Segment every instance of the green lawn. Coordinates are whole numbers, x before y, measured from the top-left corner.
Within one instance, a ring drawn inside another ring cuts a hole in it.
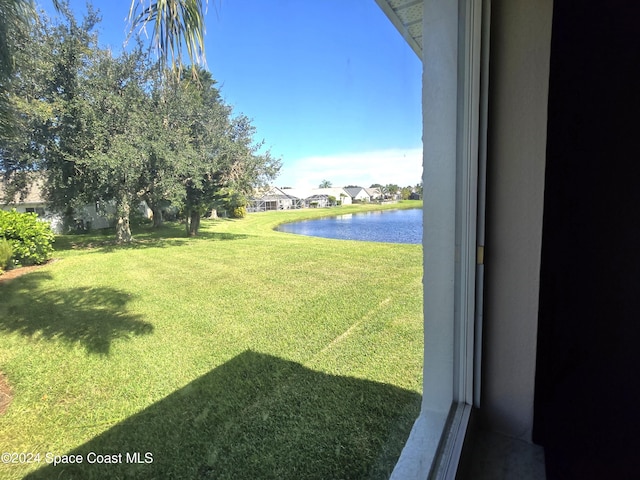
[[[0,452],[38,452],[29,465],[0,464],[0,478],[56,478],[333,479],[388,478],[420,407],[422,381],[422,246],[319,239],[272,231],[278,223],[322,215],[369,210],[374,206],[346,206],[330,209],[256,213],[241,220],[203,221],[201,237],[188,239],[179,225],[169,225],[157,232],[140,229],[132,246],[116,247],[105,234],[58,237],[55,262],[0,286],[0,369],[13,389],[13,401],[0,419]],[[54,455],[80,455],[82,465],[47,465]],[[402,202],[401,207],[421,206],[421,202]],[[102,460],[122,463],[87,463]]]

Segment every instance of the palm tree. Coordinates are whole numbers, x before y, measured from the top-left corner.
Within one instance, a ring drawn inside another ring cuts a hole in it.
[[[28,23],[33,16],[33,6],[31,2],[26,0],[0,0],[0,81],[5,81],[10,75],[13,70],[13,56],[11,35]]]
[[[182,64],[182,44],[186,47],[191,66],[204,63],[204,17],[206,0],[180,0],[132,0],[129,12],[132,32],[137,29],[144,32],[149,23],[153,26],[152,44],[158,52],[161,61],[166,65],[170,65],[174,70],[179,69]],[[11,71],[12,57],[8,40],[10,32],[14,30],[17,24],[25,24],[36,15],[32,0],[0,0],[0,81],[4,81]],[[52,0],[56,9],[61,10],[62,0]]]
[[[187,52],[192,68],[192,77],[197,77],[197,65],[204,63],[204,0],[132,0],[129,15],[132,32],[137,29],[145,31],[148,24],[153,25],[152,44],[157,51],[162,64],[170,67],[179,79],[182,66],[182,44],[186,47]],[[16,127],[8,94],[7,84],[13,70],[12,34],[13,36],[35,18],[35,9],[31,0],[0,0],[0,136],[7,136]],[[56,10],[62,10],[62,0],[52,0]]]
[[[197,72],[195,66],[204,63],[204,6],[208,0],[190,0],[132,0],[128,17],[131,24],[131,33],[135,30],[146,32],[147,25],[152,25],[152,45],[156,50],[163,65],[168,66],[179,75],[183,63],[182,46],[185,45],[192,69],[192,74],[197,77]]]
[[[193,75],[197,76],[195,65],[202,65],[205,59],[204,46],[204,35],[205,31],[204,22],[205,6],[208,0],[184,0],[131,0],[128,19],[131,25],[131,31],[145,32],[149,24],[153,27],[151,39],[152,45],[156,50],[163,66],[170,66],[174,72],[180,73],[183,63],[182,45],[186,47]],[[61,0],[52,0],[56,9],[61,10]]]
[[[330,188],[332,187],[332,183],[331,182],[327,180],[324,180],[320,183],[319,188]]]

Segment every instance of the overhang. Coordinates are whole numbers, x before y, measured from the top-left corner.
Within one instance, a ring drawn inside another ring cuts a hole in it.
[[[422,49],[423,31],[422,27],[423,11],[423,0],[376,0],[376,2],[400,33],[420,59],[422,59]]]

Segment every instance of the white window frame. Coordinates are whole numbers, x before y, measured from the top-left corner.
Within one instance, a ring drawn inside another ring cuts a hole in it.
[[[391,477],[395,480],[455,478],[472,406],[479,404],[479,393],[482,293],[482,251],[484,239],[484,173],[486,145],[488,46],[490,0],[423,0],[423,150],[424,222],[423,242],[424,252],[424,372],[422,409]]]

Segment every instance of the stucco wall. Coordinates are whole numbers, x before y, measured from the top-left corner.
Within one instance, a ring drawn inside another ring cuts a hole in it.
[[[492,0],[487,186],[487,230],[485,264],[485,317],[481,419],[486,428],[530,442],[532,429],[540,263],[542,227],[549,63],[553,0]]]

